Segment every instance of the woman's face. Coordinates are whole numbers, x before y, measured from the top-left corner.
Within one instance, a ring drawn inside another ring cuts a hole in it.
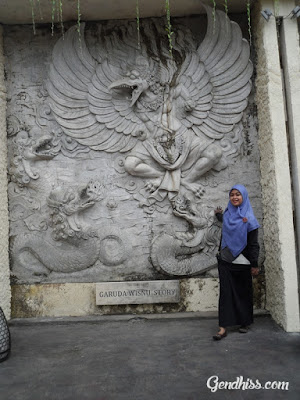
[[[230,201],[232,205],[237,207],[241,205],[243,201],[243,198],[241,194],[237,189],[233,189],[230,193],[229,198],[230,196]]]

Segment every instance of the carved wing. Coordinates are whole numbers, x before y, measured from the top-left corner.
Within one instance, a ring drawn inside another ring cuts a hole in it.
[[[213,20],[213,15],[210,7],[205,6],[208,22],[206,36],[198,49],[188,54],[182,66],[181,73],[178,79],[178,101],[180,110],[179,115],[182,123],[189,128],[193,129],[198,136],[204,135],[212,139],[222,139],[228,133],[241,121],[243,112],[247,106],[247,98],[251,90],[251,77],[253,69],[252,64],[249,59],[250,53],[248,42],[242,38],[240,27],[234,22],[230,21],[226,14],[220,10],[216,11],[215,22]]]
[[[134,133],[142,123],[132,110],[129,99],[124,98],[124,92],[120,96],[116,91],[112,91],[108,88],[112,83],[122,77],[122,72],[118,62],[108,64],[107,58],[103,58],[101,64],[93,58],[87,48],[84,39],[84,23],[81,27],[81,41],[75,26],[69,29],[65,36],[58,41],[53,50],[53,58],[50,69],[47,87],[50,98],[49,102],[53,115],[65,134],[71,137],[81,144],[89,147],[94,150],[103,150],[109,152],[119,151],[124,152],[133,148],[137,141]],[[109,46],[113,46],[113,39]]]

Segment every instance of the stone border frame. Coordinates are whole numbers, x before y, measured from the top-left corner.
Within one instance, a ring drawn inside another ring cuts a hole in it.
[[[11,297],[9,261],[9,257],[8,248],[9,244],[8,240],[9,236],[8,201],[7,194],[7,145],[6,122],[6,91],[5,82],[4,65],[3,42],[3,29],[0,24],[0,304],[7,318],[10,318],[11,306]]]
[[[299,331],[299,304],[295,228],[293,222],[293,206],[289,163],[288,134],[286,127],[283,91],[283,83],[279,58],[279,48],[277,38],[276,23],[273,18],[267,23],[261,18],[260,11],[266,8],[273,8],[272,0],[258,0],[255,6],[253,29],[258,58],[257,63],[257,79],[256,79],[261,161],[261,167],[264,213],[264,240],[266,251],[265,267],[267,286],[267,307],[270,311],[273,318],[287,331]],[[9,278],[8,230],[7,173],[6,108],[6,94],[4,78],[3,31],[0,25],[0,222],[0,306],[4,309],[6,316],[10,318],[10,304],[11,292]],[[283,42],[286,63],[290,65],[294,61],[297,71],[296,75],[299,83],[299,53],[292,54],[299,45],[295,37],[298,33],[297,20],[284,20],[283,29],[285,34]],[[296,149],[300,149],[299,115],[294,114],[293,109],[288,113],[289,119],[289,125],[294,127],[290,139]],[[300,94],[289,84],[286,89],[288,102],[295,105],[300,103]],[[299,181],[299,165],[295,164],[295,160],[299,159],[299,153],[295,153],[294,158],[294,169],[298,173],[296,177],[294,172],[294,187]],[[292,78],[293,70],[286,68],[285,75],[285,81],[290,83]],[[293,2],[289,0],[284,4],[284,11],[293,9]],[[73,295],[64,297],[64,303],[72,304]],[[49,314],[53,315],[53,309]],[[70,316],[73,310],[69,310]],[[45,315],[48,311],[44,309]]]

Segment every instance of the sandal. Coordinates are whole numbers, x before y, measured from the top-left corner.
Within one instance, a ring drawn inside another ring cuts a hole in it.
[[[220,340],[226,337],[227,335],[227,331],[225,330],[223,334],[218,333],[215,335],[213,337],[214,340]]]

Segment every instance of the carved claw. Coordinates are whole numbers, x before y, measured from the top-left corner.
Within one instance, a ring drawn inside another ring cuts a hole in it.
[[[187,189],[193,192],[196,197],[200,198],[204,195],[206,190],[205,189],[202,185],[192,183],[184,182],[182,180],[182,185],[186,187],[186,189]]]
[[[161,182],[161,179],[157,179],[150,181],[146,182],[145,187],[145,189],[151,193],[155,192],[159,186]]]

